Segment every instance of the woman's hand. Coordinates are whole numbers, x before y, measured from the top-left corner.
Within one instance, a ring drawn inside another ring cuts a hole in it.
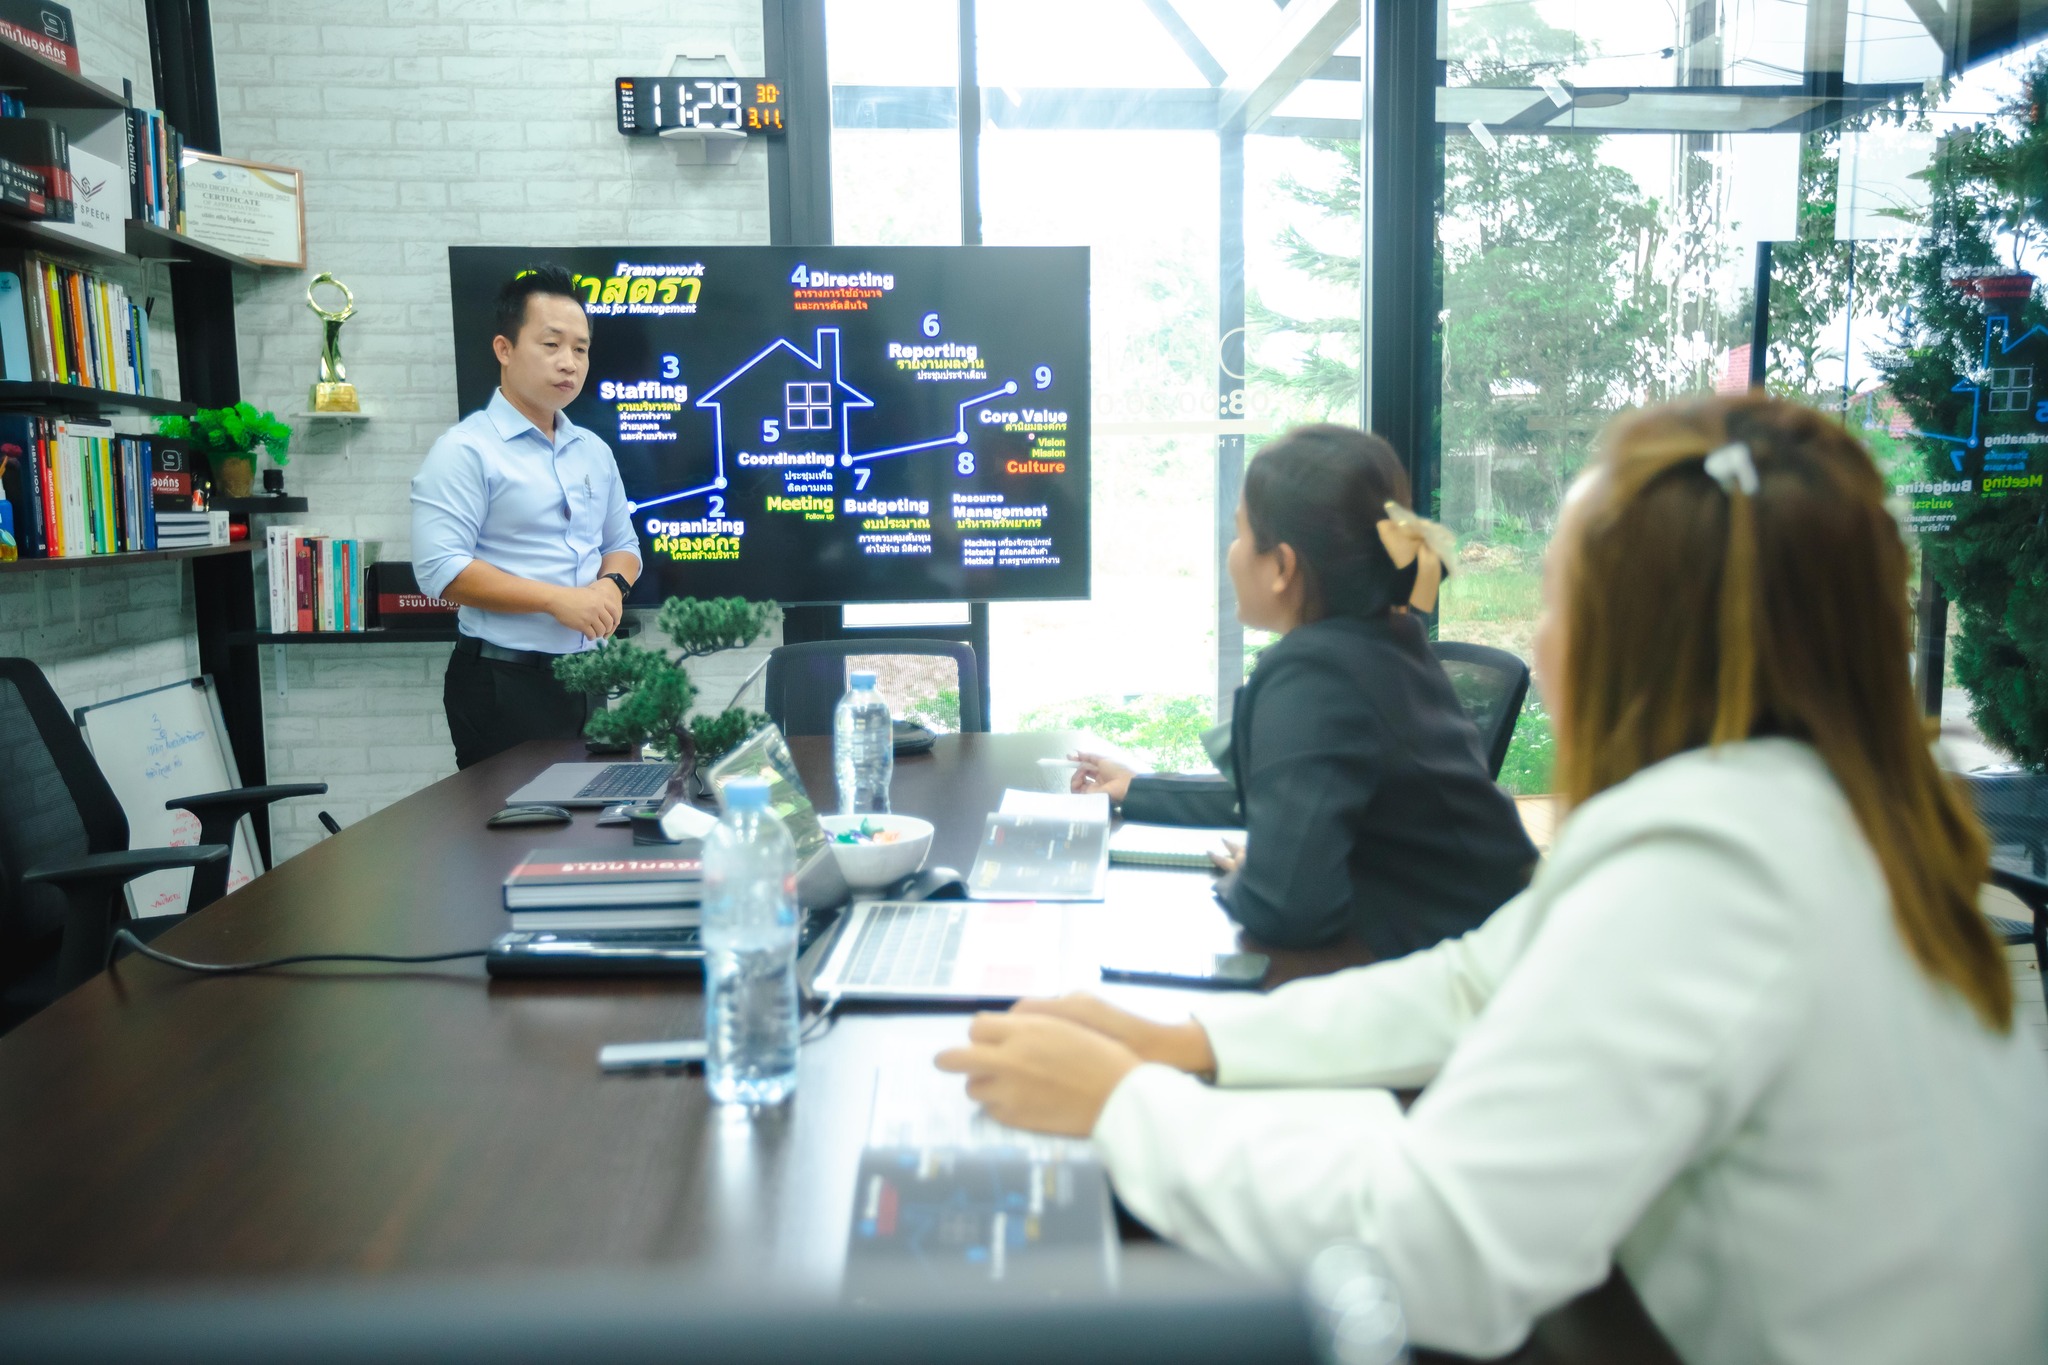
[[[1077,1137],[1090,1136],[1114,1088],[1142,1062],[1131,1050],[1109,1037],[1062,1018],[1030,1013],[981,1013],[970,1024],[968,1046],[944,1050],[934,1059],[939,1069],[967,1076],[966,1093],[1000,1123],[1031,1130]]]
[[[1206,1075],[1214,1072],[1216,1061],[1205,1030],[1193,1019],[1177,1024],[1164,1024],[1124,1010],[1090,994],[1076,993],[1056,998],[1020,1000],[1013,1008],[1012,1013],[1057,1017],[1075,1023],[1120,1043],[1142,1061],[1161,1063],[1192,1074]]]
[[[1242,863],[1244,851],[1244,843],[1226,837],[1222,839],[1226,852],[1222,854],[1210,853],[1209,857],[1219,873],[1228,874],[1235,872]]]
[[[1136,775],[1135,770],[1102,756],[1083,752],[1069,754],[1069,759],[1079,765],[1070,782],[1070,791],[1083,794],[1097,792],[1106,793],[1114,803],[1121,804],[1127,795],[1131,780]]]

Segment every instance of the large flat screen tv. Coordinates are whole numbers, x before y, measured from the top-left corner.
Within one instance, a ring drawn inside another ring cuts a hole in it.
[[[644,555],[636,602],[679,596],[740,596],[791,603],[1084,599],[1090,590],[1089,260],[1086,248],[450,247],[457,396],[463,414],[485,406],[499,377],[492,348],[494,299],[502,283],[527,266],[553,262],[573,274],[593,331],[588,381],[567,414],[613,447]]]

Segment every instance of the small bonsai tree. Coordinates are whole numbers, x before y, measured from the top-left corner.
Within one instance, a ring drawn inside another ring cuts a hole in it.
[[[781,615],[777,603],[728,599],[669,598],[659,610],[656,624],[678,651],[674,656],[615,637],[590,650],[560,658],[554,665],[556,676],[570,689],[602,697],[616,704],[594,712],[586,726],[586,736],[601,743],[635,746],[647,741],[666,759],[681,762],[683,776],[730,751],[768,717],[737,707],[692,718],[698,690],[684,665],[688,660],[750,645]]]

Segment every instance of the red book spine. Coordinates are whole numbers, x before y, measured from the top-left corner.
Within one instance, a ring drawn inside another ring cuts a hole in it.
[[[314,629],[313,618],[313,579],[312,546],[306,539],[295,539],[293,543],[297,592],[297,629],[302,632],[310,632]]]
[[[42,505],[45,532],[44,545],[47,556],[55,556],[59,553],[58,520],[59,509],[53,467],[54,443],[51,436],[48,419],[38,417],[37,421],[37,436],[34,442],[36,457],[39,461],[43,488],[45,492]]]

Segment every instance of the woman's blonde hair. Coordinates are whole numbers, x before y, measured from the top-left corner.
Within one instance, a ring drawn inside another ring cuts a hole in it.
[[[2014,996],[2005,961],[1976,900],[1987,871],[1987,842],[1964,795],[1937,769],[1909,679],[1908,555],[1871,456],[1838,422],[1803,406],[1758,396],[1680,402],[1617,419],[1604,433],[1574,552],[1565,566],[1565,707],[1557,762],[1560,791],[1574,805],[1681,751],[1759,735],[1783,735],[1809,742],[1829,766],[1880,863],[1892,896],[1895,924],[1911,954],[1929,976],[1956,989],[1990,1029],[2010,1031]]]

